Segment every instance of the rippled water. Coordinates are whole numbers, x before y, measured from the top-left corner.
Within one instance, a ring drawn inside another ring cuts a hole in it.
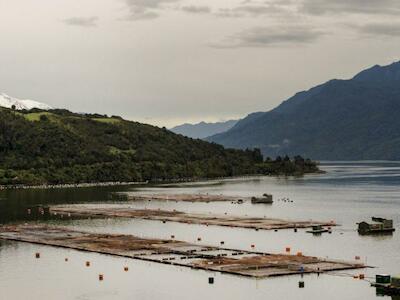
[[[38,220],[44,222],[99,232],[127,233],[147,237],[168,238],[172,233],[178,239],[197,243],[197,237],[202,236],[202,244],[217,245],[224,239],[226,247],[249,249],[251,244],[256,244],[257,251],[282,252],[289,245],[293,252],[301,251],[307,255],[352,260],[357,254],[363,261],[377,268],[367,270],[304,276],[305,289],[298,289],[299,276],[257,280],[213,273],[215,285],[208,285],[209,272],[101,255],[21,243],[0,241],[0,299],[195,299],[377,299],[376,291],[369,286],[369,282],[353,279],[352,274],[364,272],[368,279],[378,273],[400,274],[400,240],[397,232],[390,236],[359,236],[356,231],[356,223],[376,215],[393,219],[396,227],[400,225],[400,162],[323,163],[326,174],[308,176],[301,178],[282,178],[260,177],[162,187],[128,188],[99,188],[19,191],[0,191],[0,223],[27,222],[26,207],[37,204],[88,203],[108,204],[113,203],[140,208],[157,208],[190,212],[223,213],[234,215],[263,216],[302,220],[334,220],[342,225],[329,235],[313,236],[301,231],[295,234],[292,230],[270,231],[260,231],[196,225],[139,220]],[[213,193],[245,196],[260,195],[265,192],[272,193],[275,199],[290,198],[293,202],[276,201],[272,206],[262,205],[220,203],[128,202],[124,196],[138,191],[143,192],[182,193]],[[104,274],[105,281],[98,282],[98,273]],[[41,259],[34,259],[34,252],[41,252]],[[85,265],[86,260],[93,262],[89,269]],[[129,272],[123,272],[123,266],[129,266]],[[68,262],[63,261],[68,256]]]

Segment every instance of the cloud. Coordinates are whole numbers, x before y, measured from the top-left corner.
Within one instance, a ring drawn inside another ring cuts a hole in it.
[[[300,6],[300,11],[309,14],[316,15],[320,15],[330,13],[344,13],[379,14],[389,14],[393,15],[400,14],[400,0],[303,0],[303,2]]]
[[[183,11],[189,13],[198,14],[202,14],[211,13],[211,8],[207,6],[196,6],[192,5],[190,6],[184,6],[180,9]]]
[[[151,11],[145,11],[141,12],[137,12],[130,14],[130,16],[125,19],[132,21],[144,20],[148,20],[155,19],[159,17],[159,14],[155,12]]]
[[[225,17],[253,17],[271,15],[279,15],[289,13],[288,6],[287,8],[286,3],[279,2],[273,3],[264,2],[266,3],[257,3],[246,1],[241,3],[243,4],[233,8],[221,8],[217,14],[218,16]]]
[[[98,17],[94,16],[92,17],[74,17],[66,19],[63,20],[64,23],[68,25],[74,26],[89,27],[95,27],[97,26],[97,22],[99,19]]]
[[[175,3],[181,0],[124,0],[129,9],[129,16],[125,19],[134,21],[139,20],[148,20],[157,18],[159,15],[158,11],[162,10],[166,4]]]
[[[219,48],[232,48],[255,47],[267,47],[287,45],[307,44],[315,41],[326,33],[310,26],[300,25],[296,26],[294,25],[288,26],[254,27],[231,36],[219,43],[211,45],[212,47]]]
[[[358,32],[366,36],[373,36],[373,37],[377,36],[396,37],[400,37],[400,23],[398,22],[392,23],[394,22],[389,22],[391,23],[371,23],[364,25],[358,27]]]

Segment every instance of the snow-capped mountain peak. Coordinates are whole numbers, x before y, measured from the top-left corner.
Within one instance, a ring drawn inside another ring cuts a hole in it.
[[[0,93],[0,107],[11,108],[12,108],[14,105],[16,110],[29,110],[35,108],[46,110],[52,109],[49,105],[39,102],[33,100],[29,100],[27,99],[23,100],[11,97],[3,93]]]

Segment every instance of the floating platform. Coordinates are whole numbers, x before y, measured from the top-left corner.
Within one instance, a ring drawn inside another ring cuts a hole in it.
[[[203,202],[207,203],[212,202],[233,202],[250,201],[250,198],[245,197],[231,196],[222,195],[200,194],[133,194],[128,196],[128,200],[141,201],[164,201],[187,202]]]
[[[377,292],[377,295],[382,295],[399,296],[400,294],[400,276],[393,276],[386,274],[377,274],[376,277],[376,282],[371,283],[371,286],[375,287]]]
[[[376,288],[379,295],[400,295],[400,287],[393,286],[389,284],[371,283],[371,286]]]
[[[50,208],[50,213],[60,215],[70,215],[68,216],[99,218],[103,217],[112,218],[116,217],[141,219],[184,223],[189,224],[196,224],[220,226],[246,228],[260,230],[272,230],[296,228],[310,228],[316,225],[323,226],[337,226],[334,222],[301,221],[292,221],[279,219],[269,218],[245,217],[209,214],[188,213],[176,211],[124,208],[112,206],[108,207],[107,206],[83,205],[73,205],[69,206],[54,206]]]
[[[388,234],[392,234],[395,230],[395,228],[393,228],[393,220],[377,217],[372,217],[372,223],[371,223],[364,222],[358,223],[358,233],[361,235]]]
[[[145,239],[130,235],[97,234],[73,230],[61,227],[53,227],[41,225],[18,225],[0,227],[0,239],[31,243],[110,255],[153,262],[231,274],[259,278],[308,273],[322,273],[330,271],[352,269],[365,268],[365,265],[357,263],[332,261],[315,257],[296,255],[271,254],[258,252],[237,250],[197,245],[175,240],[151,239]]]

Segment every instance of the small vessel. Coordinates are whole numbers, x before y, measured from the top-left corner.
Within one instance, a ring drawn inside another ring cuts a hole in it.
[[[321,226],[323,225],[313,225],[311,230],[305,231],[308,233],[317,234],[321,234],[325,232],[329,232],[329,230],[323,227]]]
[[[256,204],[272,204],[273,202],[273,196],[270,194],[265,193],[262,197],[252,197],[251,199],[251,203]]]
[[[373,234],[389,234],[395,231],[395,228],[393,228],[393,220],[377,217],[372,217],[372,223],[363,222],[359,223],[358,224],[358,233],[362,235]]]

